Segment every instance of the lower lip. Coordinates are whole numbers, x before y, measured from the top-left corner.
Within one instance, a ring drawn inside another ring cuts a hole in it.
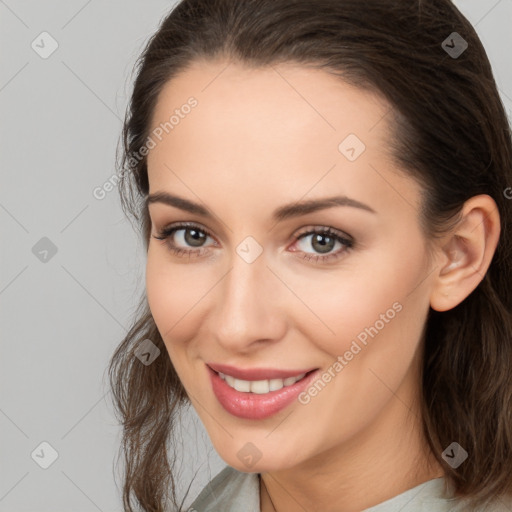
[[[240,392],[231,387],[215,372],[207,366],[208,371],[210,375],[213,391],[219,402],[226,411],[235,416],[241,418],[254,420],[265,419],[279,412],[296,400],[300,393],[306,389],[317,375],[319,370],[312,371],[299,381],[292,385],[283,387],[279,390],[270,392],[265,394],[258,394],[250,392]]]

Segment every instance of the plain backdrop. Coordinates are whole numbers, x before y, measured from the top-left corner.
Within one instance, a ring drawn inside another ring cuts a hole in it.
[[[115,154],[131,85],[132,67],[143,46],[175,2],[170,1],[100,0],[35,1],[0,0],[0,142],[0,214],[1,232],[0,299],[1,339],[0,376],[0,512],[57,512],[122,511],[119,491],[114,478],[114,467],[121,431],[113,414],[105,367],[126,331],[144,285],[145,261],[141,242],[122,212],[116,188],[98,200],[92,192],[115,175]],[[459,0],[455,2],[477,30],[488,53],[508,116],[512,121],[512,0]],[[183,439],[186,461],[180,487],[187,487],[193,473],[198,472],[187,505],[225,464],[215,452],[193,409],[184,419]]]

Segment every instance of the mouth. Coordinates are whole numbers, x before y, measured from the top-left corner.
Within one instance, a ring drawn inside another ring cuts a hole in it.
[[[216,373],[233,389],[240,392],[260,394],[265,394],[282,389],[284,387],[290,386],[301,380],[312,371],[312,369],[310,372],[302,373],[301,374],[283,379],[281,378],[257,380],[248,380],[238,379],[230,375],[219,372]]]
[[[229,376],[239,380],[250,381],[256,381],[276,379],[281,379],[285,380],[293,377],[302,376],[317,368],[311,368],[291,370],[286,370],[271,368],[251,368],[247,369],[239,368],[230,365],[209,363],[207,366],[217,373]]]
[[[229,413],[237,417],[247,419],[265,419],[279,412],[293,403],[301,393],[309,386],[319,372],[317,368],[282,378],[277,378],[254,380],[239,379],[230,374],[213,370],[210,365],[206,365],[209,373],[213,392],[221,406]],[[287,374],[297,371],[258,370],[259,376],[264,372],[274,374],[278,373]]]

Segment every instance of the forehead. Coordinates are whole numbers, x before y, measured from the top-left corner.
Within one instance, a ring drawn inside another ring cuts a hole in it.
[[[298,198],[313,190],[319,195],[336,189],[340,192],[356,187],[364,198],[373,191],[378,196],[383,184],[379,173],[392,167],[388,154],[390,127],[388,123],[390,106],[381,96],[348,84],[327,71],[290,63],[265,67],[253,68],[229,61],[197,61],[166,84],[160,94],[152,117],[150,135],[158,131],[159,137],[153,135],[156,145],[148,154],[148,171],[151,191],[176,188],[184,190],[185,181],[193,191],[205,193],[220,189],[226,194],[255,194],[278,190],[281,200]]]
[[[220,108],[223,115],[215,119],[216,125],[221,129],[245,116],[245,124],[237,128],[261,129],[270,135],[275,128],[287,129],[299,123],[317,129],[322,135],[337,132],[339,136],[347,129],[361,133],[372,130],[390,108],[382,96],[368,90],[364,90],[348,84],[328,71],[294,63],[286,63],[263,67],[252,67],[231,61],[216,60],[210,61],[192,61],[189,67],[167,82],[161,90],[151,121],[152,128],[166,122],[174,110],[180,110],[192,96],[196,99],[200,108],[194,108],[194,117],[199,117],[196,112],[201,112],[205,121],[212,115],[217,115]]]

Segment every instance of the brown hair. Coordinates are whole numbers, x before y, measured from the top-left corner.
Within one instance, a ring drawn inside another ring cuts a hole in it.
[[[137,62],[137,74],[123,129],[120,191],[123,210],[135,219],[147,249],[151,224],[144,200],[149,188],[146,160],[139,152],[149,136],[149,124],[158,96],[165,83],[197,59],[225,58],[251,66],[266,66],[286,61],[323,69],[356,86],[382,95],[392,105],[390,148],[396,166],[419,181],[425,189],[420,219],[430,241],[455,219],[464,202],[474,195],[488,194],[496,201],[503,231],[489,269],[476,289],[457,307],[441,313],[431,309],[426,323],[422,375],[422,412],[425,437],[458,497],[470,498],[476,507],[512,490],[512,240],[512,202],[505,192],[512,184],[512,145],[510,128],[484,48],[471,24],[449,0],[190,0],[178,3],[148,42]],[[123,498],[125,511],[132,511],[131,496],[144,511],[164,511],[167,497],[177,506],[174,470],[176,456],[171,447],[175,422],[188,398],[177,375],[143,295],[130,330],[113,355],[109,368],[114,404],[124,427],[122,445],[125,463]],[[132,354],[140,342],[148,338],[165,354],[146,367]],[[450,467],[441,454],[454,440],[469,453],[469,458],[457,468]],[[441,44],[455,31],[469,44],[466,50],[455,59]]]

